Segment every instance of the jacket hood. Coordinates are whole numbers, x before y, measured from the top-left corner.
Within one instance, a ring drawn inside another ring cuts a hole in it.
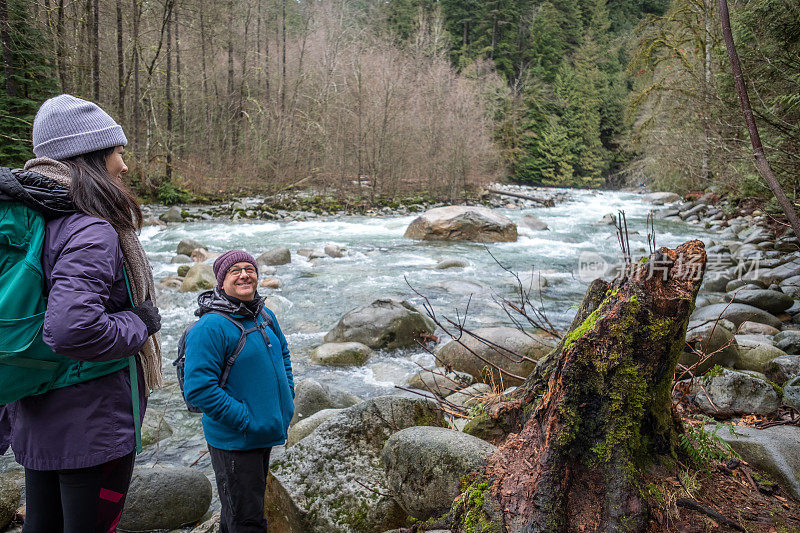
[[[264,305],[264,300],[257,292],[252,302],[235,301],[225,296],[221,290],[215,287],[213,290],[203,292],[197,297],[198,307],[194,314],[199,317],[211,311],[220,311],[229,314],[252,318],[256,317],[260,312]]]
[[[0,200],[11,201],[17,201],[39,212],[47,219],[52,219],[75,213],[77,210],[71,199],[69,190],[50,178],[31,170],[0,168]]]

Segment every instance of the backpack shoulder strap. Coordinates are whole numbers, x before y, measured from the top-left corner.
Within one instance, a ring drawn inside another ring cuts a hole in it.
[[[219,382],[219,387],[224,387],[227,382],[231,369],[235,361],[243,349],[246,342],[246,338],[249,331],[245,329],[243,325],[236,319],[223,312],[213,310],[209,312],[223,317],[236,325],[240,332],[240,337],[236,347],[232,353],[226,358],[225,363]]]

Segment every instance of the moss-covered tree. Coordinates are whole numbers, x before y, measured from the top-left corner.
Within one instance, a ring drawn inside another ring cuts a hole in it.
[[[470,485],[454,506],[447,520],[458,530],[526,532],[605,531],[644,532],[648,523],[648,505],[642,493],[642,478],[647,466],[663,457],[674,456],[681,423],[672,415],[671,388],[677,360],[683,346],[686,328],[701,283],[706,257],[701,241],[690,241],[673,250],[664,248],[631,268],[626,276],[609,283],[598,279],[591,284],[576,317],[560,344],[516,391],[467,426],[466,430],[493,437],[500,445],[491,458],[483,476]]]

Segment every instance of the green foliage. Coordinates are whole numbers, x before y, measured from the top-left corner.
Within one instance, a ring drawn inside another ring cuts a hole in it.
[[[157,197],[158,201],[166,205],[171,205],[190,202],[192,200],[192,196],[190,192],[177,186],[170,181],[164,180],[157,190]]]
[[[680,448],[693,462],[696,466],[707,471],[712,461],[724,461],[732,457],[739,457],[729,444],[723,440],[717,433],[723,427],[727,429],[731,435],[735,435],[734,426],[715,421],[709,417],[701,416],[702,424],[696,426],[687,424],[684,427],[686,433],[679,435]],[[706,430],[703,424],[710,424],[715,423],[713,430]]]
[[[8,0],[9,31],[11,59],[13,64],[13,80],[16,86],[16,96],[8,96],[4,69],[0,69],[0,165],[11,167],[21,166],[28,159],[32,157],[31,132],[33,119],[41,101],[57,93],[57,89],[48,55],[48,41],[45,35],[34,23],[30,11],[31,3],[24,0]]]

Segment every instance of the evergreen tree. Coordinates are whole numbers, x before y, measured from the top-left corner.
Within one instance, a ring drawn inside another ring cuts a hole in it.
[[[39,30],[30,12],[30,3],[25,0],[2,0],[6,8],[5,12],[0,12],[0,25],[4,26],[3,37],[3,56],[4,68],[0,73],[0,85],[3,89],[0,93],[0,165],[12,167],[20,166],[28,159],[32,157],[31,134],[32,123],[37,109],[43,100],[55,94],[57,89],[48,57],[49,48],[44,33]]]

